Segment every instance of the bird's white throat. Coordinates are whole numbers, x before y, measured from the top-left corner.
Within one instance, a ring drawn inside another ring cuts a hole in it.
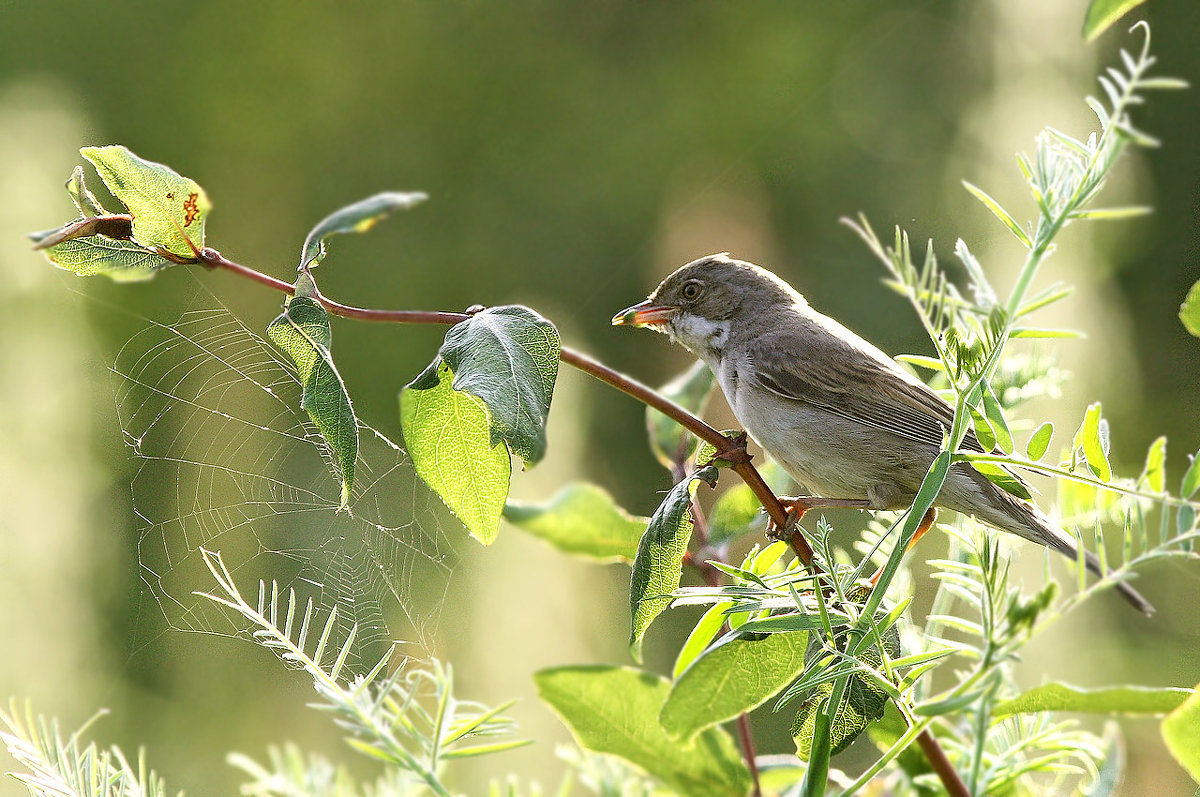
[[[721,359],[730,334],[730,320],[716,321],[686,312],[679,312],[667,325],[666,331],[673,341],[680,343],[711,365]]]

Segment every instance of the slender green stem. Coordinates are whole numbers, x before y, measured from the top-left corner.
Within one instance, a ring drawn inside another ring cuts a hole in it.
[[[1158,492],[1149,492],[1115,482],[1105,482],[1097,478],[1066,469],[1060,466],[1037,462],[1005,455],[967,453],[959,455],[963,461],[993,463],[1026,469],[1040,473],[1085,484],[1135,498],[1150,500],[1171,506],[1190,506],[1200,510],[1200,503]]]

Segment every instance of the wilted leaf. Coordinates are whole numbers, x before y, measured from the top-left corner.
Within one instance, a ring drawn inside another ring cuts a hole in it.
[[[670,683],[656,675],[630,668],[618,668],[598,665],[559,668],[541,671],[534,676],[540,698],[558,714],[581,746],[591,751],[619,756],[659,779],[669,788],[684,797],[744,797],[750,787],[749,775],[731,738],[720,728],[711,728],[700,734],[691,746],[682,745],[668,736],[657,720],[659,711],[669,692]]]
[[[110,191],[124,205],[133,218],[132,227],[134,240],[146,247],[160,247],[180,258],[194,258],[192,246],[203,249],[206,217],[211,208],[211,203],[204,191],[195,181],[183,177],[167,166],[142,159],[123,146],[116,145],[101,147],[84,147],[79,152],[91,162]]]
[[[660,721],[669,734],[688,742],[697,732],[756,708],[787,686],[804,668],[808,634],[803,632],[734,637],[708,650],[691,664],[675,682],[660,714]]]
[[[129,240],[132,234],[132,226],[131,217],[127,215],[105,215],[101,216],[85,216],[75,220],[55,230],[32,234],[27,237],[35,242],[34,250],[52,249],[63,242],[100,235],[117,240]],[[151,251],[138,245],[144,251]]]
[[[426,199],[428,195],[418,192],[405,193],[393,192],[383,192],[337,210],[318,223],[308,235],[303,246],[299,269],[316,267],[326,255],[325,241],[328,237],[337,234],[366,232],[394,210],[410,208]]]
[[[612,496],[597,486],[586,483],[574,483],[563,487],[548,503],[510,501],[504,506],[503,516],[508,522],[548,542],[562,551],[603,561],[634,561],[639,540],[647,527],[648,519],[632,516],[614,502]]]
[[[267,329],[268,336],[291,360],[296,367],[303,387],[301,406],[308,414],[333,452],[338,464],[342,480],[341,504],[346,507],[351,496],[358,445],[357,422],[347,390],[333,362],[331,351],[331,330],[327,312],[319,302],[312,298],[315,288],[305,274],[296,285],[296,294],[288,299],[283,313],[271,322]]]
[[[715,480],[716,468],[708,467],[681,481],[672,488],[651,518],[638,547],[631,578],[630,597],[632,620],[629,644],[633,657],[640,662],[643,637],[652,622],[670,603],[670,596],[679,586],[683,560],[694,525],[690,505],[698,480]]]
[[[103,207],[91,191],[87,188],[85,175],[83,167],[77,165],[74,169],[71,177],[66,184],[68,192],[77,208],[84,217],[111,215]]]

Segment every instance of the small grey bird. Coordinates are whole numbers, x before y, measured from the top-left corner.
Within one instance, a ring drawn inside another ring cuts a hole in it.
[[[696,354],[713,371],[739,423],[785,471],[813,495],[839,499],[863,499],[870,510],[900,510],[909,507],[952,422],[953,410],[939,395],[882,352],[843,325],[811,308],[805,298],[772,272],[719,253],[690,262],[664,279],[647,300],[615,315],[613,325],[645,326],[664,333]],[[1077,559],[1076,543],[1033,504],[997,487],[967,463],[953,464],[936,503]],[[1154,608],[1125,582],[1116,587],[1133,606],[1150,615]],[[967,433],[962,450],[984,451],[974,434]],[[1085,563],[1099,575],[1099,560],[1088,551]]]

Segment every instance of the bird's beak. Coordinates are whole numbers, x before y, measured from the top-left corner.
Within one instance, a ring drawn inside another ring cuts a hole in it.
[[[665,324],[678,312],[678,308],[655,304],[649,299],[638,304],[625,309],[615,315],[612,319],[612,325],[645,326],[657,328]]]

